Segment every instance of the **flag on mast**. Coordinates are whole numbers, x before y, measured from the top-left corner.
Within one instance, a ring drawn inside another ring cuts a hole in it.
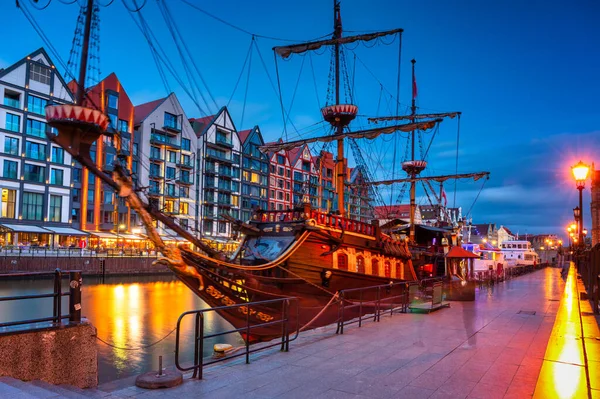
[[[444,201],[444,207],[447,207],[447,198],[445,190],[442,187],[442,197]]]
[[[413,73],[412,88],[412,98],[415,99],[416,99],[417,95],[418,95],[418,91],[417,87],[416,78],[414,74]]]

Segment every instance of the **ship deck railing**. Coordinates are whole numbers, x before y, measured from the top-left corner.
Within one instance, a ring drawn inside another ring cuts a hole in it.
[[[153,250],[148,250],[125,248],[83,248],[65,248],[38,246],[6,246],[0,248],[0,257],[43,257],[47,258],[64,257],[94,257],[98,258],[115,257],[144,257],[155,258],[162,255],[158,252]]]
[[[246,364],[250,364],[250,354],[280,345],[280,351],[289,351],[289,343],[297,338],[300,332],[299,317],[299,300],[295,297],[286,297],[274,299],[189,311],[182,313],[177,322],[176,331],[175,354],[175,365],[181,371],[193,371],[192,378],[203,379],[203,367],[244,355]],[[243,351],[238,351],[236,347],[230,352],[234,354],[205,360],[203,352],[207,340],[232,334],[242,334],[246,337]],[[205,334],[205,319],[214,317],[215,313],[219,314],[229,312],[239,312],[245,316],[245,326],[209,334]],[[193,318],[193,365],[186,367],[180,361],[182,343],[181,338],[186,335],[184,324],[189,318]],[[280,326],[278,333],[273,332],[274,336],[281,335],[280,340],[274,340],[263,345],[252,344],[250,338],[256,329],[272,328],[276,326]],[[272,309],[281,304],[281,312],[275,316]],[[295,325],[291,325],[293,320],[295,320]],[[208,318],[207,313],[212,313]],[[256,346],[251,349],[251,345]],[[262,311],[268,312],[268,315]]]
[[[388,284],[341,290],[339,291],[338,310],[338,318],[336,334],[344,334],[344,328],[349,325],[356,324],[361,327],[364,321],[368,321],[379,322],[382,314],[388,314],[391,316],[395,313],[407,313],[410,297],[411,287],[419,287],[419,282],[405,282],[392,282]]]
[[[315,210],[311,210],[308,216],[301,210],[282,210],[278,211],[262,211],[256,215],[256,221],[267,223],[303,221],[309,218],[315,220],[316,224],[323,226],[366,235],[371,236],[375,236],[375,227],[371,224],[343,217],[343,216],[320,212]]]

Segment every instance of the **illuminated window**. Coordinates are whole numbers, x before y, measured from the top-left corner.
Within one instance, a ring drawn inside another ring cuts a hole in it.
[[[3,218],[15,218],[15,210],[16,194],[16,190],[12,190],[3,188],[2,193],[1,214]]]
[[[168,213],[173,213],[175,208],[174,201],[170,200],[166,200],[164,204],[164,211]]]
[[[403,278],[402,265],[400,262],[396,262],[395,266],[396,272],[396,278],[399,279]]]
[[[384,271],[385,277],[390,278],[391,276],[391,265],[389,261],[385,261],[384,264]]]
[[[184,215],[188,215],[189,213],[189,204],[184,202],[180,202],[179,211],[180,214]]]
[[[338,269],[343,270],[348,270],[348,258],[346,254],[341,253],[339,254],[338,255]]]
[[[357,268],[357,272],[360,273],[365,273],[364,258],[363,256],[359,255],[356,259]]]
[[[372,274],[375,275],[379,275],[379,261],[376,259],[372,259]]]

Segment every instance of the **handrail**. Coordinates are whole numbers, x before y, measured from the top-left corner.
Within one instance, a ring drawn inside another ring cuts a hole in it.
[[[58,268],[53,272],[38,272],[26,273],[0,274],[0,277],[17,276],[23,277],[28,276],[35,276],[54,275],[54,284],[52,293],[44,294],[9,296],[0,297],[0,302],[45,298],[53,298],[53,313],[52,317],[47,317],[23,320],[4,322],[0,323],[0,327],[7,327],[30,324],[49,321],[55,324],[61,324],[63,319],[69,319],[69,323],[76,323],[81,321],[81,286],[82,282],[81,271],[77,270],[69,271],[62,271]],[[66,315],[62,315],[62,296],[69,296],[69,313]],[[66,276],[62,273],[68,273],[69,281],[69,292],[62,292],[62,279]]]
[[[300,328],[299,323],[299,303],[297,297],[287,297],[268,300],[216,307],[205,309],[189,311],[182,313],[177,321],[176,330],[175,355],[175,364],[178,369],[182,371],[188,371],[193,370],[193,374],[192,378],[202,379],[204,366],[220,362],[229,359],[245,355],[247,365],[249,362],[249,355],[254,352],[281,345],[281,351],[289,351],[289,342],[293,341],[298,337]],[[205,362],[203,357],[204,343],[205,339],[241,332],[245,332],[246,335],[245,352],[226,357],[215,359]],[[236,309],[246,315],[246,325],[238,328],[208,335],[204,335],[204,314],[210,312],[228,311],[228,310]],[[185,317],[195,315],[194,334],[194,362],[192,366],[188,367],[183,367],[179,362],[181,324]],[[252,330],[258,328],[271,326],[281,324],[281,343],[276,343],[250,350],[250,335]],[[275,304],[281,302],[281,319],[271,321],[271,320],[256,324],[251,323],[250,315],[255,313],[252,312],[252,307],[268,304]],[[295,333],[294,337],[290,339],[290,302],[295,302],[296,306],[296,320]]]
[[[338,318],[336,334],[344,334],[344,327],[356,323],[361,328],[363,320],[373,319],[374,322],[379,322],[382,313],[389,311],[391,317],[396,310],[402,313],[407,313],[409,301],[409,286],[416,283],[404,281],[402,282],[391,282],[388,284],[348,289],[339,291],[340,300],[339,298]],[[358,307],[358,319],[355,317],[347,321],[346,319],[347,311]],[[358,298],[348,298],[352,293],[358,293]],[[371,294],[371,299],[364,299],[365,294]],[[365,317],[372,309],[373,311],[372,316]],[[369,310],[364,309],[364,305],[370,305]],[[396,289],[397,293],[393,293]]]
[[[127,248],[110,248],[102,249],[89,247],[85,249],[77,248],[27,247],[26,248],[10,246],[0,247],[0,257],[37,258],[35,257],[54,258],[65,257],[72,258],[92,258],[123,257],[154,258],[161,255],[155,250],[146,250]]]

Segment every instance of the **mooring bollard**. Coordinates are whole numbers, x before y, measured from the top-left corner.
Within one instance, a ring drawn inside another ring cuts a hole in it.
[[[156,376],[161,377],[163,375],[162,370],[163,370],[162,363],[162,356],[163,355],[159,356],[159,368],[158,375]]]
[[[69,285],[70,289],[69,294],[69,322],[73,323],[77,323],[81,322],[81,289],[82,282],[81,271],[70,271],[69,274]]]
[[[163,372],[162,354],[159,358],[158,373],[155,371],[151,371],[140,375],[136,378],[135,385],[141,388],[150,389],[168,388],[180,385],[183,381],[183,376],[181,372],[167,370]]]

